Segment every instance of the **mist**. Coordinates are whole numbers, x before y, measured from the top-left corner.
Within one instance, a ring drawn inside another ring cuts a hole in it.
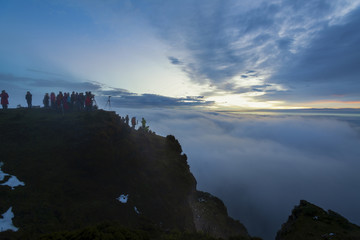
[[[187,155],[191,171],[197,179],[199,190],[207,191],[223,200],[228,209],[229,215],[243,223],[252,236],[260,236],[266,240],[275,238],[276,233],[287,220],[293,208],[302,199],[309,201],[325,209],[331,209],[339,213],[355,224],[360,224],[360,175],[358,175],[360,150],[360,117],[355,118],[317,116],[257,115],[245,115],[224,113],[204,112],[192,110],[140,109],[117,109],[118,113],[123,116],[127,114],[138,118],[145,117],[150,129],[163,136],[173,134],[180,142],[184,151]]]

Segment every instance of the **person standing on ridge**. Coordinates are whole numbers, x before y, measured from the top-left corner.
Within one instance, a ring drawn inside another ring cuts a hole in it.
[[[76,99],[76,95],[74,91],[73,91],[70,97],[70,107],[73,111],[75,105]]]
[[[49,100],[50,98],[48,93],[46,93],[43,100],[44,108],[49,108]]]
[[[28,108],[31,108],[32,106],[32,95],[28,90],[27,93],[25,96],[25,98],[27,102],[28,106]]]
[[[143,117],[141,121],[142,125],[141,128],[143,129],[141,130],[148,132],[149,130],[149,126],[146,126],[146,121]]]
[[[1,104],[3,109],[7,109],[8,107],[9,102],[8,101],[9,95],[4,91],[6,90],[2,90],[1,95],[0,93],[1,100]]]
[[[131,120],[132,128],[135,129],[136,123],[136,117],[132,117]]]
[[[50,97],[51,107],[52,109],[56,109],[56,97],[54,92],[51,92]]]
[[[145,129],[146,127],[146,121],[143,117],[141,122],[142,124],[142,128]]]
[[[129,117],[130,116],[126,115],[125,120],[126,125],[129,125]]]
[[[63,94],[60,90],[59,93],[56,98],[57,110],[61,111],[62,113],[63,111]]]
[[[92,102],[91,99],[91,94],[90,92],[86,92],[85,103],[85,109],[86,111],[90,111],[91,109]]]

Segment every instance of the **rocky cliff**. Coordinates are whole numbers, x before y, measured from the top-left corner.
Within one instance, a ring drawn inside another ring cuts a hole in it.
[[[326,211],[319,207],[304,200],[301,200],[299,205],[294,208],[286,223],[282,226],[281,230],[277,233],[276,240],[311,240],[322,239],[345,240],[360,240],[360,227],[353,224],[337,213],[330,210]]]
[[[175,230],[185,233],[203,233],[202,237],[217,237],[226,238],[236,235],[238,239],[251,239],[242,224],[228,217],[226,208],[220,199],[196,190],[196,181],[189,169],[186,156],[174,136],[162,137],[146,130],[134,130],[127,125],[113,112],[99,111],[89,112],[74,112],[63,115],[44,109],[11,109],[0,113],[0,134],[1,140],[0,149],[2,166],[0,173],[0,214],[8,212],[11,221],[1,226],[11,226],[15,229],[0,229],[0,239],[36,239],[54,234],[53,239],[67,239],[60,237],[69,234],[79,234],[78,230],[106,222],[113,230],[127,228],[144,230],[144,226],[155,228],[164,233]],[[98,227],[84,232],[101,232]],[[54,232],[64,232],[58,236]],[[5,222],[5,215],[0,221]]]

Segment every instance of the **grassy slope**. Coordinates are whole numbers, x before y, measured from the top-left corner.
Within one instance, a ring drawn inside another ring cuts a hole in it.
[[[1,159],[4,163],[3,171],[16,176],[27,185],[11,191],[9,187],[0,186],[0,212],[4,212],[12,205],[15,216],[13,223],[21,230],[15,235],[28,236],[35,236],[40,233],[80,228],[106,220],[115,220],[122,224],[136,226],[143,222],[151,222],[163,228],[194,229],[191,210],[187,202],[187,197],[195,188],[196,182],[189,170],[185,155],[181,155],[181,147],[172,140],[152,134],[132,130],[122,122],[114,113],[101,111],[86,113],[69,113],[63,116],[40,109],[17,109],[0,112],[0,134],[2,140],[0,146]],[[115,199],[122,193],[129,194],[128,204],[122,204]],[[135,214],[134,205],[142,214]]]

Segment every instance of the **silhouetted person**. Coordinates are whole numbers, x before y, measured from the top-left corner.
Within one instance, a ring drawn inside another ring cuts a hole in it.
[[[143,130],[147,132],[149,131],[149,126],[146,126],[146,121],[143,117],[141,121],[142,127],[141,125],[142,130]]]
[[[64,93],[62,100],[62,103],[63,109],[67,111],[69,108],[70,98],[69,93]]]
[[[90,111],[92,106],[91,94],[90,92],[86,92],[85,103],[85,109],[86,111]]]
[[[2,90],[1,95],[0,93],[1,100],[1,104],[3,109],[7,109],[8,107],[9,102],[8,101],[9,95],[4,91],[6,90]]]
[[[49,108],[49,100],[50,98],[48,93],[46,93],[44,97],[43,102],[45,108]]]
[[[31,108],[32,106],[32,95],[28,90],[27,93],[25,96],[25,98],[27,102],[28,106],[28,108]]]
[[[126,115],[125,120],[126,125],[129,125],[129,117],[130,116]]]
[[[135,128],[136,124],[136,117],[132,117],[131,121],[132,127],[133,128]]]
[[[70,97],[70,108],[73,109],[76,101],[76,97],[77,99],[75,92],[73,91]]]
[[[78,102],[79,110],[82,111],[84,109],[85,97],[83,93],[80,93],[78,97]]]
[[[54,92],[51,92],[50,97],[51,107],[52,109],[56,109],[56,97]]]
[[[142,128],[145,129],[146,127],[146,121],[143,117],[141,122],[142,124]]]
[[[64,108],[63,110],[63,94],[60,90],[58,94],[56,97],[56,102],[57,110],[63,112]]]

